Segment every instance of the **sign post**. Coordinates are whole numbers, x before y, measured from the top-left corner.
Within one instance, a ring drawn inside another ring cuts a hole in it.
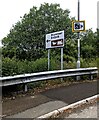
[[[77,68],[80,68],[80,30],[78,33],[78,55]],[[78,0],[78,22],[80,19],[80,1]],[[80,76],[77,76],[77,80],[80,80]],[[81,28],[82,28],[82,27],[81,26]]]
[[[50,69],[50,49],[48,49],[48,72]]]
[[[62,31],[55,32],[47,34],[46,35],[46,49],[48,49],[48,71],[50,68],[50,49],[53,48],[61,48],[61,69],[63,69],[63,53],[64,39],[64,30]]]
[[[73,21],[72,24],[72,32],[77,32],[78,46],[78,57],[77,64],[77,68],[80,68],[80,32],[83,31],[84,33],[85,29],[85,21],[80,21],[80,0],[78,0],[78,21]],[[77,80],[81,79],[80,78],[80,76],[77,76]]]
[[[61,48],[61,70],[63,70],[63,48]]]

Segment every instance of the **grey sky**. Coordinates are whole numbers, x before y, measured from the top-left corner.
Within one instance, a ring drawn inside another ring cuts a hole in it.
[[[23,16],[24,14],[29,12],[30,8],[34,7],[32,6],[36,6],[38,7],[45,2],[50,3],[59,3],[61,7],[61,8],[65,9],[69,9],[71,11],[70,16],[74,17],[74,15],[77,19],[77,1],[79,0],[1,0],[0,3],[0,39],[1,39],[6,36],[9,32],[9,31],[12,26],[13,25],[18,21],[20,20],[20,16]],[[80,20],[85,20],[86,22],[86,29],[92,28],[94,32],[96,30],[97,26],[97,1],[99,0],[80,0]]]

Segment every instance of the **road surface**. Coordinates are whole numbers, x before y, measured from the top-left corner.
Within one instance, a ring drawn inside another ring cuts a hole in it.
[[[33,118],[38,117],[42,115],[52,111],[59,108],[63,107],[76,102],[92,96],[97,94],[97,81],[92,81],[94,82],[89,82],[79,83],[67,86],[65,86],[57,88],[50,89],[42,92],[34,96],[26,96],[14,99],[15,100],[8,100],[3,102],[3,116],[10,118]]]

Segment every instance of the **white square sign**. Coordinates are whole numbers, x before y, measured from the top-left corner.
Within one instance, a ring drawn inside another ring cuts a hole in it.
[[[47,49],[52,48],[63,47],[64,45],[64,30],[62,31],[55,32],[47,34],[46,35],[46,47]]]

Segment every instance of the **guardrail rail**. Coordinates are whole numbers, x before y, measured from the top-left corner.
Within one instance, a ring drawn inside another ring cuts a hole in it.
[[[25,84],[32,82],[46,80],[48,80],[56,78],[61,78],[68,77],[77,76],[88,75],[92,76],[93,74],[97,74],[98,72],[98,71],[97,67],[90,67],[92,68],[87,68],[71,69],[64,70],[50,71],[36,73],[24,74],[12,76],[4,77],[0,77],[0,87],[5,86],[15,85],[20,84],[24,84],[25,86],[25,91],[27,91],[27,85]]]

